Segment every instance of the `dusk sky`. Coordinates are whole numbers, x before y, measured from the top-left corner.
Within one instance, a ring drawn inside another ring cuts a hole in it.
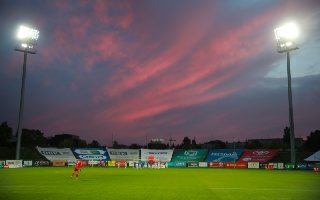
[[[39,129],[47,136],[64,133],[75,134],[88,141],[97,140],[102,144],[110,145],[112,135],[119,143],[128,144],[134,143],[145,144],[147,138],[176,139],[176,144],[180,144],[183,137],[195,138],[198,143],[217,139],[226,141],[267,138],[282,138],[284,126],[289,126],[286,61],[286,53],[277,53],[273,29],[284,23],[294,21],[299,27],[298,50],[291,52],[291,66],[295,131],[296,137],[306,137],[310,132],[320,128],[320,0],[128,0],[98,1],[80,0],[0,0],[0,122],[6,121],[16,131],[17,127],[22,73],[23,53],[13,50],[17,44],[16,34],[20,24],[24,24],[40,30],[40,35],[37,46],[37,54],[28,56],[27,66],[23,128]]]

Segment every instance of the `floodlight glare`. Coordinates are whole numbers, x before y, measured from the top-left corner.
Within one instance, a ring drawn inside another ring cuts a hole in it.
[[[289,51],[294,50],[299,48],[295,45],[294,39],[295,40],[298,36],[298,32],[299,34],[298,27],[292,22],[282,26],[275,29],[274,28],[275,38],[277,42],[278,50],[280,53]]]
[[[37,40],[39,36],[39,31],[34,29],[29,28],[25,26],[20,26],[19,30],[17,35],[18,39],[23,40]]]
[[[282,26],[275,29],[276,39],[293,39],[297,38],[298,34],[298,30],[297,26],[293,23],[292,22]]]

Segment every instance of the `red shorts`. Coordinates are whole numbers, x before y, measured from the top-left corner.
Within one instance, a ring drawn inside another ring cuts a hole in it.
[[[74,168],[75,173],[76,172],[79,171],[79,168]]]

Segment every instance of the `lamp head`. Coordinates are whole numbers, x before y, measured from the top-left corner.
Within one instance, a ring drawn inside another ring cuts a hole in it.
[[[275,37],[277,44],[278,51],[279,53],[286,52],[293,50],[298,49],[297,45],[295,44],[295,40],[298,36],[299,33],[298,28],[293,22],[292,22],[282,26],[275,29],[274,28]]]
[[[19,45],[15,48],[15,50],[29,53],[34,54],[36,53],[35,44],[36,46],[36,41],[38,40],[39,36],[39,31],[35,29],[30,28],[25,26],[20,26],[17,35],[17,37],[19,41]]]

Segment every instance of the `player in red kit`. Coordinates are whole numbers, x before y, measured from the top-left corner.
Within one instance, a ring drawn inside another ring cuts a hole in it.
[[[82,163],[79,159],[76,163],[74,170],[71,177],[75,176],[73,175],[76,174],[76,179],[78,179],[78,173],[82,166]]]

